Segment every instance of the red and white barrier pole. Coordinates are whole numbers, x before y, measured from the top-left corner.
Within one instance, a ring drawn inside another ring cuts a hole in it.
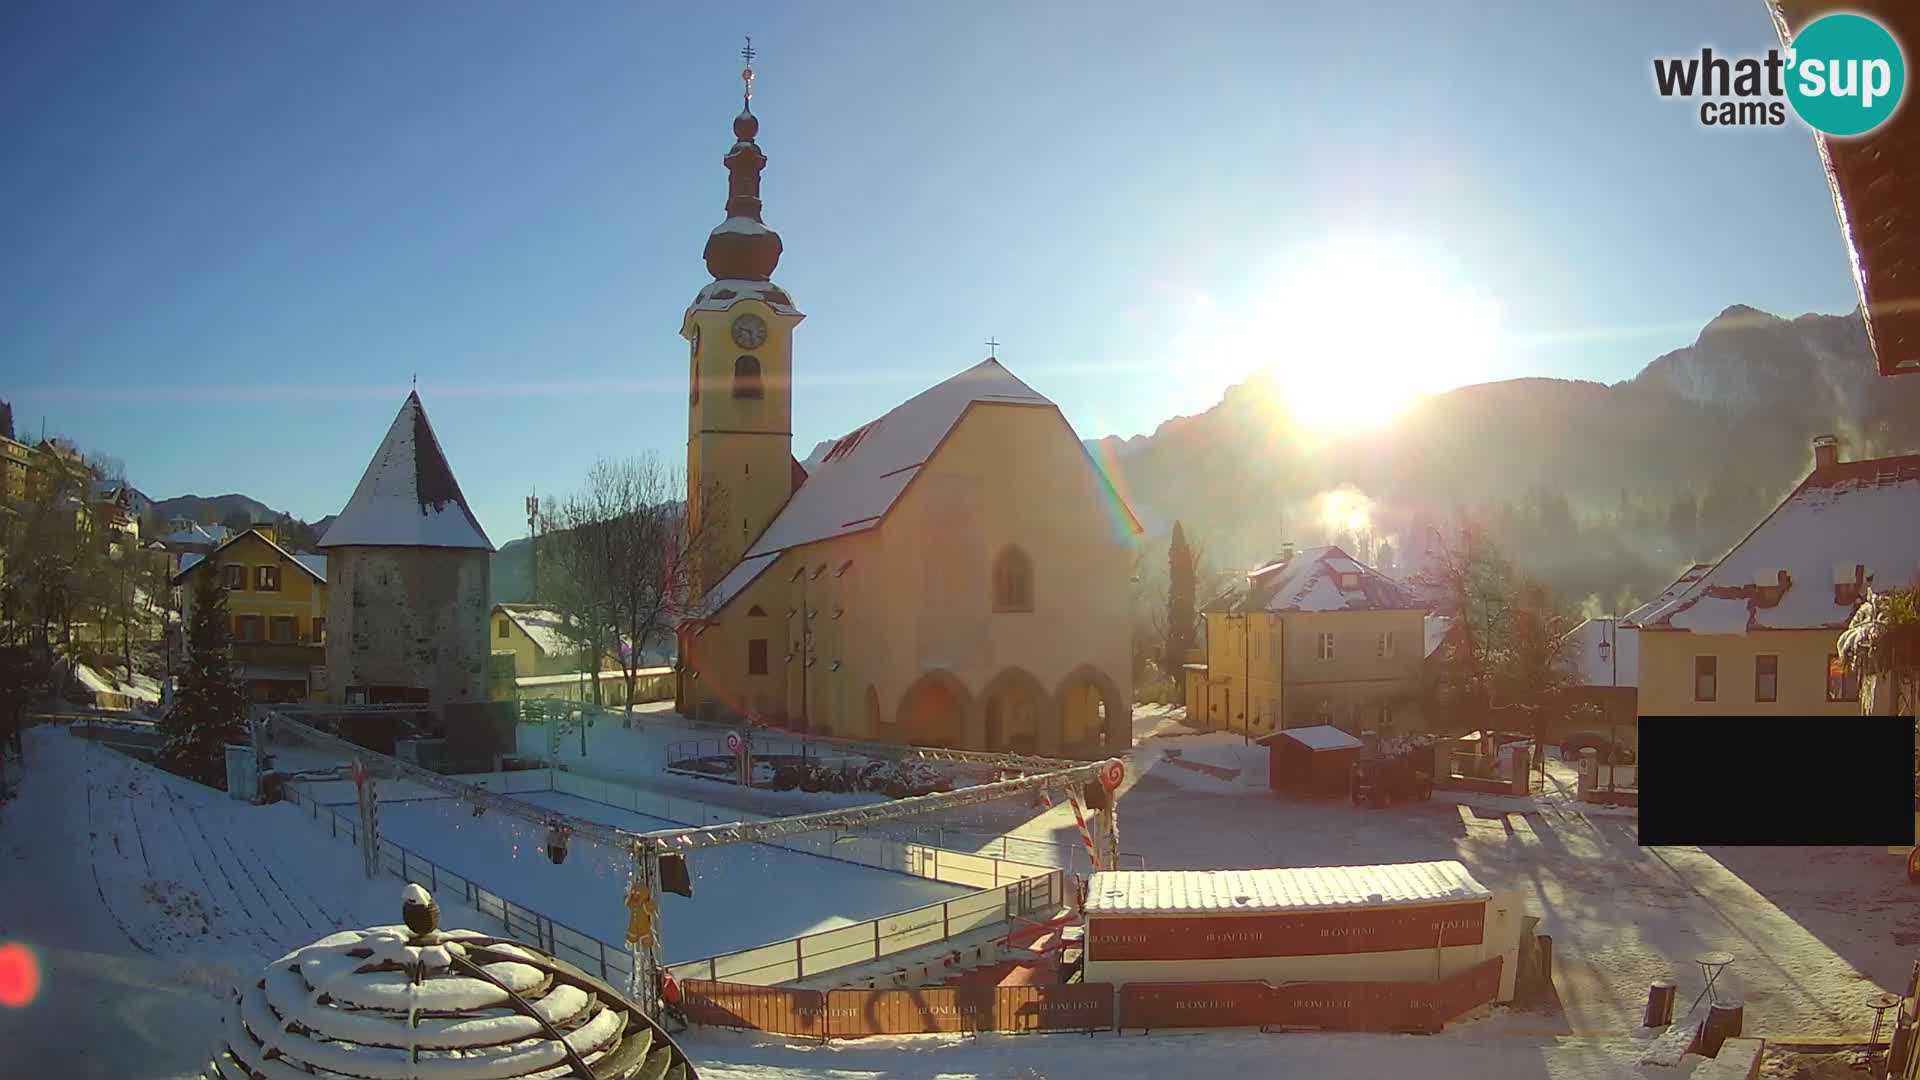
[[[1089,858],[1091,872],[1099,870],[1101,862],[1087,824],[1077,793],[1069,789],[1069,801],[1074,813],[1080,836]]]

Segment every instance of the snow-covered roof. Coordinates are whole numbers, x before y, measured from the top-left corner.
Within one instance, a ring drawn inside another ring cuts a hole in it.
[[[752,583],[759,575],[776,561],[779,553],[775,552],[764,555],[748,557],[736,564],[709,592],[703,601],[704,611],[709,614],[717,612],[742,590]]]
[[[1425,605],[1400,583],[1355,560],[1337,546],[1330,545],[1304,549],[1283,560],[1276,560],[1249,573],[1246,592],[1236,606],[1241,611],[1308,612],[1347,610],[1424,610]],[[1342,578],[1357,578],[1349,589],[1343,587]]]
[[[230,531],[223,525],[204,526],[196,523],[191,523],[186,527],[175,531],[161,538],[161,544],[184,546],[197,545],[212,546],[225,542],[230,537]]]
[[[1610,618],[1595,618],[1584,621],[1567,634],[1572,640],[1568,659],[1580,685],[1595,687],[1637,687],[1638,661],[1638,630],[1633,625]],[[1613,642],[1606,658],[1602,659],[1600,647],[1602,641]]]
[[[293,553],[257,529],[252,529],[234,535],[214,549],[210,555],[186,554],[181,556],[179,568],[171,580],[178,582],[191,570],[207,558],[217,558],[222,551],[250,536],[269,546],[285,560],[295,563],[321,583],[325,583],[327,559],[322,555]]]
[[[1361,741],[1334,725],[1311,725],[1294,728],[1287,728],[1264,737],[1259,741],[1263,744],[1270,744],[1277,739],[1286,738],[1315,751],[1354,749],[1363,747]]]
[[[1694,563],[1656,597],[1640,605],[1621,618],[1623,622],[1638,625],[1649,615],[1672,601],[1713,567],[1712,563]]]
[[[1424,621],[1425,639],[1423,657],[1431,658],[1444,642],[1446,636],[1452,625],[1452,618],[1447,616],[1427,615]]]
[[[416,392],[408,396],[343,511],[329,527],[319,547],[392,546],[495,550],[461,492]]]
[[[1108,871],[1093,874],[1084,911],[1090,916],[1304,911],[1337,908],[1383,907],[1490,899],[1491,891],[1476,881],[1460,861],[1440,861],[1381,865],[1193,871],[1164,870]]]
[[[1008,402],[1051,407],[1053,403],[1010,373],[995,360],[988,359],[916,395],[883,416],[842,437],[817,463],[809,467],[809,477],[747,553],[748,558],[874,527],[882,519],[917,472],[975,402]]]
[[[567,636],[567,619],[557,610],[522,604],[499,604],[496,609],[506,616],[544,652],[550,655],[567,655],[578,651],[580,646]]]
[[[1816,469],[1725,557],[1669,601],[1647,613],[1640,624],[1651,629],[1673,629],[1705,634],[1743,635],[1751,630],[1798,629],[1838,629],[1846,626],[1855,605],[1839,598],[1833,581],[1837,565],[1860,565],[1868,582],[1884,587],[1909,584],[1920,577],[1920,454],[1833,464]],[[1774,602],[1764,604],[1758,579],[1762,571],[1786,571],[1789,583]]]
[[[743,300],[756,300],[766,304],[777,313],[788,315],[800,314],[791,297],[785,290],[769,281],[746,279],[719,279],[711,282],[701,289],[688,309],[688,314],[698,311],[724,311]],[[726,222],[713,232],[726,231]]]

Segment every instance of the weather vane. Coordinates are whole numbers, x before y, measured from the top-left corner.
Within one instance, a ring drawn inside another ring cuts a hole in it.
[[[743,104],[749,108],[752,95],[752,83],[755,76],[752,67],[752,62],[757,54],[751,44],[751,38],[749,34],[745,40],[745,44],[741,51],[745,66],[742,73],[744,88]]]

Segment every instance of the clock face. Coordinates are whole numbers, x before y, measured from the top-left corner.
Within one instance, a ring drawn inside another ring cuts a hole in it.
[[[767,327],[763,320],[755,315],[747,314],[736,318],[731,325],[732,340],[740,347],[750,349],[756,348],[764,344],[767,338]]]

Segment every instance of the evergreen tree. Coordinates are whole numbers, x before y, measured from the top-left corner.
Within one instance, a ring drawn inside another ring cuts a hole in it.
[[[164,768],[212,786],[224,787],[224,745],[244,740],[245,694],[235,674],[229,653],[229,623],[226,593],[211,566],[197,576],[192,613],[188,623],[188,653],[170,709],[159,725],[165,740],[159,759]]]
[[[1188,543],[1181,523],[1176,520],[1171,537],[1169,552],[1169,580],[1165,634],[1164,671],[1171,677],[1181,671],[1192,643],[1196,614],[1196,559]]]

